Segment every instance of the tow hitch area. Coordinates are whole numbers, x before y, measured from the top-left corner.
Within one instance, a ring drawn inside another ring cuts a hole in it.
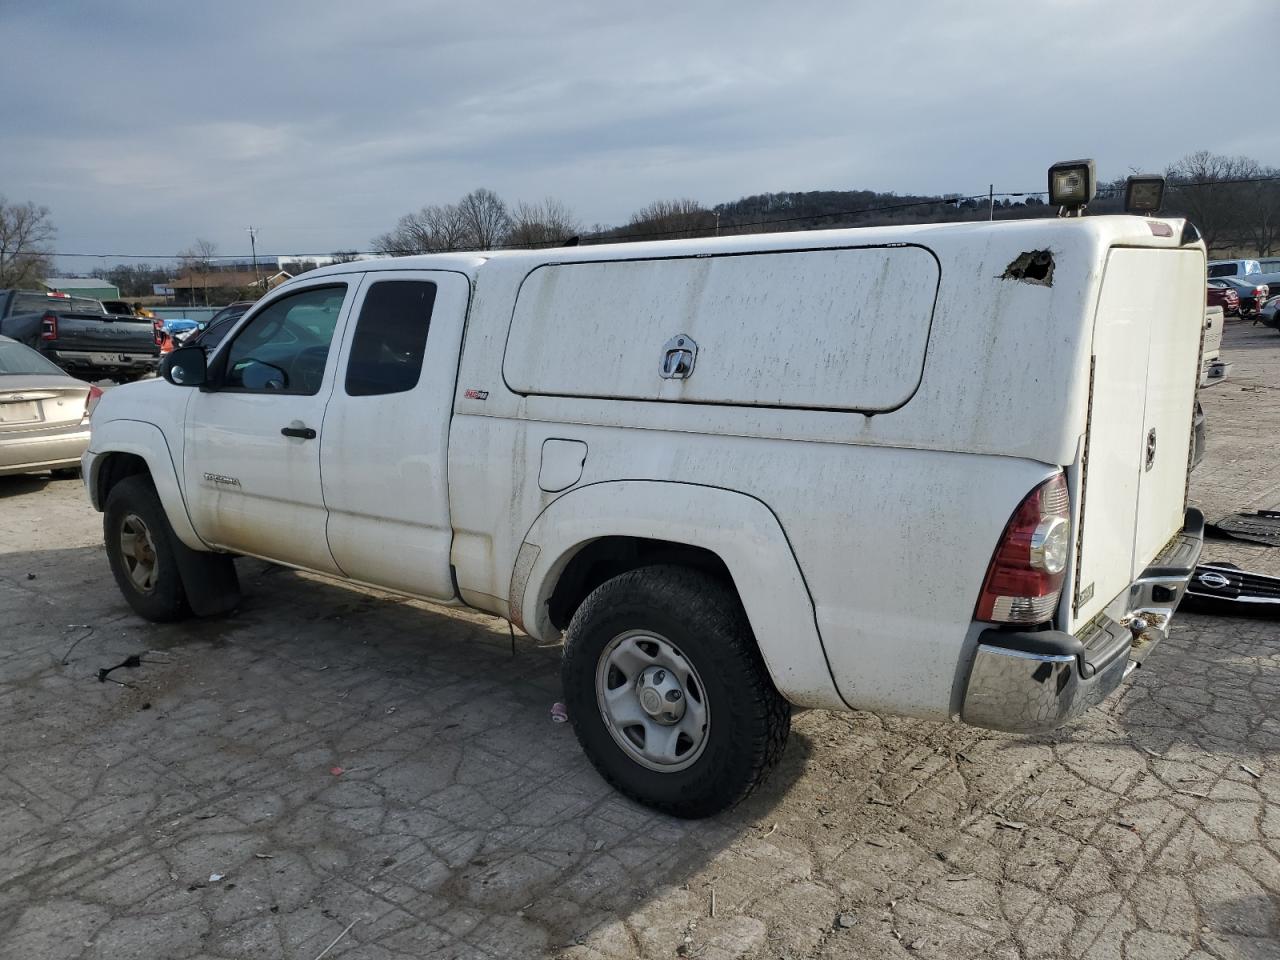
[[[1280,578],[1242,570],[1229,562],[1197,565],[1179,609],[1191,612],[1280,617]]]

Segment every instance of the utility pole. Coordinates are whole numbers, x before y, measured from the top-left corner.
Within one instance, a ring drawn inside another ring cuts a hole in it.
[[[258,265],[256,257],[256,229],[251,225],[247,229],[250,238],[252,258],[255,277],[255,287],[261,286],[261,282]]]
[[[989,221],[993,221],[994,217],[994,184],[989,184]]]
[[[715,236],[718,237],[720,236],[720,224],[721,212],[716,210],[715,215]]]

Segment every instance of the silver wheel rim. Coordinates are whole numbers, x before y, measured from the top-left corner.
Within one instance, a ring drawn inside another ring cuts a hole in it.
[[[694,666],[668,639],[649,631],[633,630],[616,636],[602,651],[596,670],[596,689],[598,708],[612,737],[629,758],[649,769],[670,774],[687,768],[698,760],[706,746],[710,725],[710,714],[704,686]]]
[[[149,528],[137,514],[129,514],[124,517],[119,536],[119,547],[126,571],[134,587],[143,592],[149,592],[154,588],[158,567],[154,543]]]

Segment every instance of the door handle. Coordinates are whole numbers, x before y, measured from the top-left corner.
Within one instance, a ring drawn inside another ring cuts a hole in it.
[[[312,428],[299,425],[291,425],[281,429],[281,434],[287,437],[292,437],[307,440],[315,439],[318,433]]]

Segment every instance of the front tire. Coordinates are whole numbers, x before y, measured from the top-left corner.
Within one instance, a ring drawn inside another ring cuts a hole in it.
[[[123,479],[110,490],[104,510],[104,540],[112,572],[125,599],[139,615],[152,622],[170,622],[187,618],[191,612],[182,583],[174,546],[175,538],[162,505],[149,477],[134,474]]]
[[[565,704],[582,748],[602,776],[624,794],[648,806],[685,818],[707,817],[735,805],[763,781],[782,755],[790,728],[790,705],[774,688],[738,598],[723,583],[702,572],[675,566],[651,566],[623,573],[593,591],[575,614],[567,632],[562,670]]]

